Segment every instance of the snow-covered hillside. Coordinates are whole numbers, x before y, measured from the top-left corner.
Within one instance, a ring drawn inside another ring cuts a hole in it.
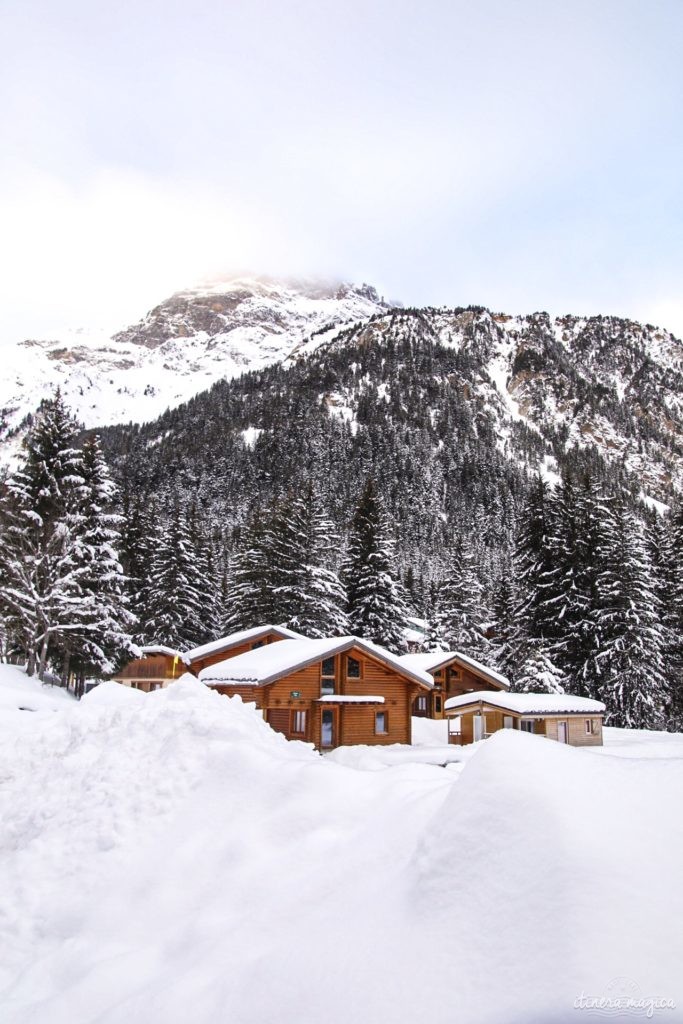
[[[153,309],[141,322],[109,337],[78,330],[50,340],[27,340],[3,350],[4,368],[0,380],[0,440],[17,428],[43,397],[49,396],[58,384],[73,412],[87,427],[150,420],[220,380],[288,358],[314,333],[318,339],[338,325],[362,321],[387,308],[371,287],[247,278],[240,278],[180,292]]]
[[[683,794],[683,738],[607,731],[616,752],[565,748],[538,737],[503,732],[473,748],[463,768],[411,762],[410,748],[388,768],[366,771],[346,766],[273,732],[251,708],[186,681],[147,696],[113,701],[107,689],[93,691],[81,704],[48,715],[0,716],[0,869],[2,880],[0,1018],[8,1024],[173,1024],[231,1022],[242,1024],[414,1024],[491,1024],[516,1020],[565,1023],[586,1016],[573,1007],[579,998],[629,994],[675,1001],[663,1019],[682,1020],[683,894],[679,882],[683,837],[679,808]]]
[[[142,321],[108,338],[80,332],[49,340],[27,340],[4,351],[5,368],[0,381],[0,451],[9,452],[25,417],[59,384],[74,414],[87,426],[148,422],[225,379],[317,351],[323,363],[329,347],[354,343],[400,347],[407,338],[449,346],[459,352],[462,389],[475,413],[482,408],[495,420],[500,447],[514,461],[529,463],[530,446],[518,434],[528,428],[547,451],[540,468],[552,481],[560,468],[552,451],[591,447],[604,459],[642,481],[645,495],[655,499],[683,484],[683,344],[664,329],[610,316],[550,318],[546,313],[512,316],[475,307],[400,311],[381,300],[372,286],[239,278],[181,292],[155,307]],[[352,395],[328,394],[329,412],[354,421]],[[506,444],[516,430],[516,447],[528,449],[523,459]],[[378,381],[367,380],[368,391]],[[534,456],[530,468],[540,467]]]

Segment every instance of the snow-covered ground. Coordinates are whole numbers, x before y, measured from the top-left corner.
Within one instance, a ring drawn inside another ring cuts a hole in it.
[[[566,1022],[595,1017],[574,1002],[637,988],[643,997],[676,1001],[677,1009],[655,1010],[653,1019],[683,1020],[683,891],[679,875],[683,857],[683,738],[609,730],[603,751],[567,748],[538,737],[507,731],[457,753],[464,761],[446,768],[421,760],[446,747],[438,730],[425,727],[418,747],[385,749],[385,765],[363,764],[363,750],[322,757],[304,743],[289,743],[238,698],[224,698],[190,680],[143,697],[110,685],[94,690],[78,705],[64,698],[59,709],[37,714],[0,706],[0,948],[0,1020],[5,1024],[359,1024]],[[10,672],[0,665],[0,689]]]

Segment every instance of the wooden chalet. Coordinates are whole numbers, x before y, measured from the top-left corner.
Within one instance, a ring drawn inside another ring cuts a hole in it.
[[[411,711],[416,695],[431,692],[433,682],[429,673],[405,666],[400,658],[367,641],[352,636],[332,639],[294,639],[268,645],[206,667],[199,672],[199,679],[222,694],[241,696],[243,700],[255,703],[271,726],[288,738],[308,741],[323,751],[345,744],[411,744]]]
[[[416,696],[412,712],[413,716],[443,719],[445,701],[452,697],[481,690],[508,691],[510,684],[506,677],[471,658],[458,652],[422,652],[403,655],[400,660],[408,667],[428,673],[433,677],[434,687],[429,694],[420,694]]]
[[[486,738],[500,729],[515,729],[576,746],[601,746],[603,742],[602,729],[605,705],[595,700],[566,694],[506,693],[481,691],[449,698],[445,705],[445,714],[449,721],[449,742],[465,745]]]
[[[127,686],[147,692],[164,687],[174,680],[179,678],[187,669],[183,654],[173,649],[159,644],[141,647],[141,655],[127,663],[120,672],[113,676],[114,680]]]
[[[267,645],[288,639],[306,639],[301,634],[281,626],[267,624],[240,631],[184,652],[183,658],[190,672],[197,676],[205,668],[230,658],[237,657],[251,650],[255,650]]]

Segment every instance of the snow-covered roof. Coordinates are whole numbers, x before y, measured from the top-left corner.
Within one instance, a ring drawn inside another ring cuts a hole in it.
[[[477,691],[447,699],[444,706],[446,710],[455,710],[480,702],[518,714],[537,714],[541,715],[568,714],[602,714],[605,710],[605,705],[601,702],[579,696],[564,694],[530,693],[507,693],[484,691]]]
[[[303,635],[285,627],[266,624],[237,632],[189,650],[185,652],[183,656],[188,664],[214,654],[251,641],[255,641],[262,637],[272,633],[280,636],[284,639],[305,639]]]
[[[433,680],[427,672],[405,665],[399,657],[372,642],[353,636],[331,638],[284,640],[278,643],[266,645],[204,668],[199,673],[198,678],[207,684],[238,685],[250,684],[260,686],[267,685],[279,678],[322,659],[336,655],[354,647],[385,664],[411,680],[429,688],[433,688]]]
[[[431,673],[453,662],[461,667],[466,667],[490,680],[496,685],[505,689],[509,689],[510,683],[507,677],[470,657],[456,651],[448,652],[422,652],[403,655],[400,660],[408,666],[423,671]]]
[[[140,648],[143,655],[151,655],[160,654],[178,658],[187,664],[187,655],[183,654],[172,648],[162,645],[145,645]]]
[[[317,699],[317,703],[348,703],[346,704],[356,703],[360,704],[365,703],[385,703],[385,696],[375,695],[325,695]]]

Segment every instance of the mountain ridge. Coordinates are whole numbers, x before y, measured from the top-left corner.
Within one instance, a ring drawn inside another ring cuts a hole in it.
[[[218,383],[274,364],[290,365],[317,352],[319,357],[343,347],[350,337],[367,345],[395,344],[406,332],[455,351],[466,372],[461,383],[474,408],[490,410],[503,451],[511,431],[522,427],[538,435],[546,456],[535,459],[535,467],[551,477],[558,472],[557,449],[594,447],[610,464],[622,462],[629,474],[642,479],[644,492],[651,499],[665,501],[683,486],[683,344],[668,331],[620,317],[567,315],[553,318],[543,311],[522,316],[490,311],[481,306],[404,308],[384,301],[371,286],[336,282],[281,280],[251,276],[209,283],[175,293],[131,326],[102,341],[75,335],[60,341],[25,341],[16,347],[0,396],[0,441],[16,441],[27,416],[56,385],[87,428],[130,422],[149,423]],[[343,393],[326,398],[331,414],[350,407]]]

